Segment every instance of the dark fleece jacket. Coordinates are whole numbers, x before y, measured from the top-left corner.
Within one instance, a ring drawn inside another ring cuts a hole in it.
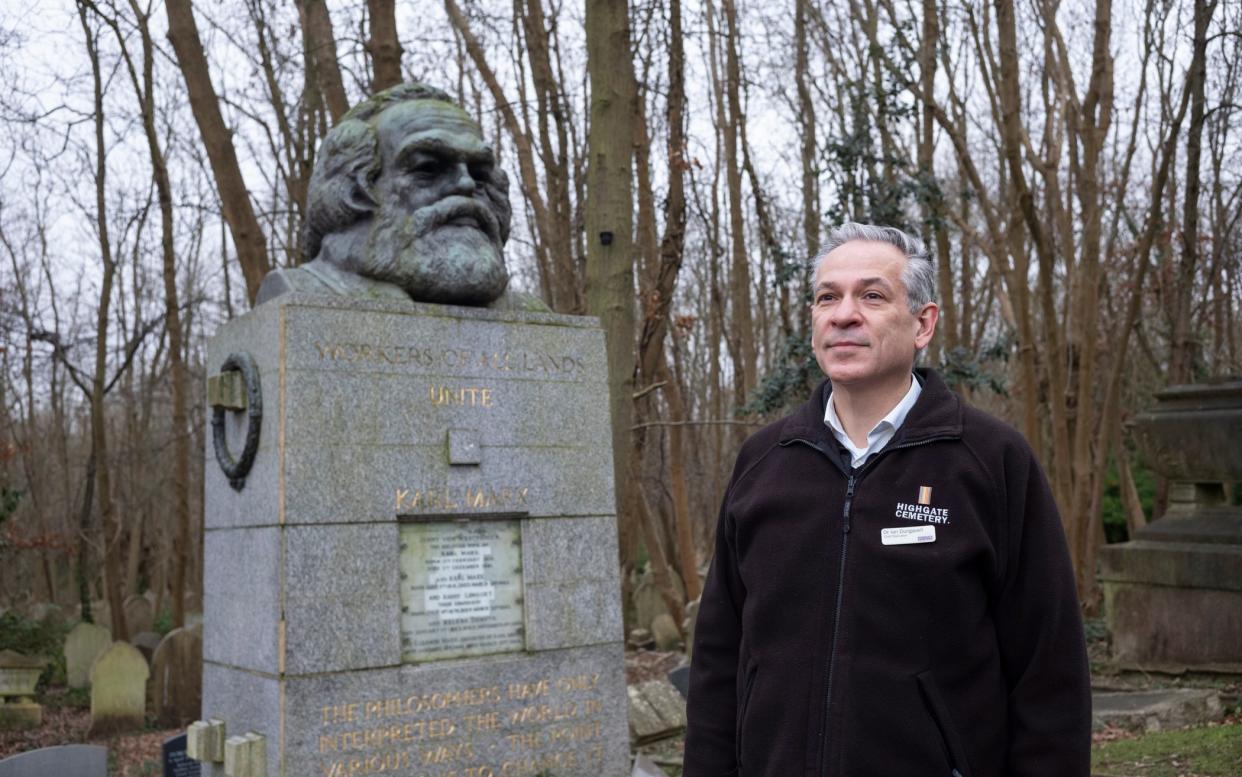
[[[919,370],[923,392],[889,445],[855,471],[823,422],[827,382],[797,412],[755,433],[741,449],[720,513],[715,554],[698,615],[689,694],[684,777],[865,777],[953,777],[1085,777],[1089,774],[1090,700],[1088,665],[1072,570],[1059,517],[1046,481],[1026,441],[1009,426],[964,404],[933,371]],[[932,540],[885,545],[882,529],[920,530]]]

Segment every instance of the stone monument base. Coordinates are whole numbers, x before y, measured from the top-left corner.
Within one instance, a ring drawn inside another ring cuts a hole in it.
[[[1184,518],[1162,518],[1136,533],[1136,540],[1101,548],[1101,572],[1107,617],[1113,641],[1113,656],[1118,662],[1154,668],[1193,669],[1242,672],[1242,520],[1231,515],[1201,514]]]
[[[188,752],[206,765],[205,775],[240,777],[623,777],[630,772],[604,339],[594,318],[295,294],[282,295],[225,324],[208,346],[209,388],[218,461],[207,456],[202,721],[192,726]],[[248,451],[253,454],[250,468],[228,466]]]

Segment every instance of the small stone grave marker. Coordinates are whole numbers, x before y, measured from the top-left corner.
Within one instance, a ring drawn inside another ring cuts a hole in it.
[[[0,761],[0,777],[50,777],[107,777],[107,750],[105,746],[76,744],[50,747],[20,753]]]
[[[124,642],[115,642],[98,657],[90,672],[91,688],[91,725],[88,736],[94,736],[141,727],[145,717],[145,686],[150,672],[146,660],[136,648]]]
[[[136,634],[129,639],[130,644],[138,648],[145,658],[150,662],[153,660],[153,653],[162,640],[162,636],[153,631],[145,631]]]
[[[27,728],[40,726],[42,722],[42,707],[34,701],[35,690],[39,677],[47,662],[45,658],[28,656],[10,650],[0,651],[0,728]]]
[[[154,619],[154,608],[150,600],[141,595],[132,595],[124,601],[124,609],[127,629],[130,634],[137,634],[152,630]]]
[[[187,735],[183,733],[163,741],[162,752],[163,777],[201,777],[202,768],[199,762],[188,757],[187,752]]]
[[[199,717],[201,706],[202,668],[202,626],[177,628],[167,634],[154,651],[152,661],[151,690],[152,709],[161,725],[172,727],[183,725]]]
[[[110,631],[106,628],[92,623],[79,623],[69,632],[64,646],[67,668],[67,681],[70,688],[85,688],[89,683],[89,671],[95,660],[112,642]]]

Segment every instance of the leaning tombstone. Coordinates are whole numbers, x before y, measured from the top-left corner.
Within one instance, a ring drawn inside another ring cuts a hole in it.
[[[42,724],[42,707],[35,700],[35,690],[40,675],[48,662],[45,658],[24,655],[11,650],[0,651],[0,729],[13,728],[35,728]]]
[[[96,658],[112,643],[111,633],[107,628],[91,623],[79,623],[72,628],[66,638],[64,652],[66,660],[67,681],[69,688],[83,688],[89,686],[89,671]]]
[[[202,772],[202,765],[187,755],[187,734],[181,734],[164,740],[161,749],[162,777],[200,777]]]
[[[88,736],[98,736],[142,727],[145,721],[145,691],[149,670],[147,661],[136,648],[126,642],[115,642],[96,659],[90,673],[91,689],[91,723]]]
[[[309,188],[306,264],[274,272],[263,281],[255,308],[224,325],[208,343],[208,414],[212,441],[205,476],[203,716],[223,720],[224,754],[210,747],[213,769],[263,759],[267,775],[431,774],[626,777],[629,767],[606,362],[603,335],[595,319],[552,314],[508,290],[502,250],[510,219],[506,180],[477,124],[438,90],[407,83],[372,97],[348,113],[325,138]]]
[[[182,726],[199,717],[201,705],[202,657],[202,626],[176,628],[169,632],[155,649],[151,663],[151,708],[160,726],[167,727]]]
[[[0,777],[107,777],[107,748],[99,745],[74,744],[57,746],[28,751],[14,755],[0,761]]]
[[[135,594],[126,599],[123,606],[126,620],[126,626],[130,634],[138,634],[152,630],[154,621],[154,608],[152,602],[144,596]]]
[[[150,664],[152,660],[154,652],[162,640],[162,638],[158,633],[151,631],[145,631],[137,634],[130,638],[129,642],[140,651]]]

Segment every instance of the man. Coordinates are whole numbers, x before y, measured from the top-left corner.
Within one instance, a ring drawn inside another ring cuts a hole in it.
[[[1089,768],[1090,694],[1085,648],[1072,571],[1053,497],[1029,447],[1014,429],[964,404],[931,369],[912,370],[916,355],[933,337],[939,310],[933,299],[936,269],[920,241],[894,228],[847,224],[834,232],[818,258],[811,315],[813,350],[827,379],[800,410],[754,434],[742,447],[721,509],[714,560],[701,601],[690,680],[684,777],[864,777],[1024,777],[1086,777]]]
[[[290,290],[485,306],[503,296],[509,281],[502,254],[510,223],[507,177],[496,165],[492,150],[483,142],[479,126],[441,90],[415,83],[396,86],[372,96],[348,112],[323,140],[309,186],[304,252],[314,260],[295,269],[277,270],[266,276],[257,297],[260,303]]]

